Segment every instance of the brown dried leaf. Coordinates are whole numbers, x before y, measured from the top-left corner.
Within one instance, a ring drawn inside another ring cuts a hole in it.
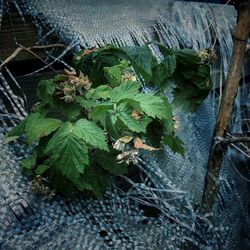
[[[64,72],[69,76],[75,76],[76,75],[76,71],[75,70],[69,71],[71,70],[64,69]]]
[[[135,138],[134,141],[134,148],[139,149],[144,149],[150,151],[160,150],[160,148],[155,148],[143,143],[141,139],[139,138]]]
[[[123,137],[118,139],[119,142],[121,143],[125,143],[126,144],[130,142],[131,140],[132,142],[133,136],[127,135],[129,136],[125,136]]]

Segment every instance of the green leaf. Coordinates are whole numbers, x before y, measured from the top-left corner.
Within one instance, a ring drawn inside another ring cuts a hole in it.
[[[80,71],[89,76],[89,78],[93,84],[93,87],[97,86],[101,83],[106,84],[104,83],[109,83],[108,82],[104,74],[104,68],[107,67],[111,67],[119,64],[121,59],[125,59],[126,56],[124,52],[119,48],[112,45],[110,45],[103,48],[98,49],[87,55],[82,56],[80,60],[76,60],[79,56],[79,54],[75,56],[74,63],[75,67],[78,72]]]
[[[78,95],[75,99],[76,104],[79,104],[80,107],[85,109],[89,109],[96,106],[96,100],[94,101],[90,99],[90,100],[84,98],[79,96]]]
[[[7,133],[6,137],[6,141],[9,137],[14,137],[19,136],[25,133],[25,128],[27,120],[27,118],[23,120],[15,127],[14,128],[13,127],[11,131]]]
[[[129,69],[129,65],[128,61],[124,60],[119,64],[111,67],[104,67],[104,72],[105,76],[109,83],[113,86],[117,86],[121,84],[122,82],[122,76],[123,72],[127,69]]]
[[[149,140],[149,144],[153,146],[153,147],[160,148],[162,146],[161,143],[164,133],[164,126],[162,121],[157,119],[155,119],[148,125],[147,130],[147,139]]]
[[[178,153],[182,155],[183,157],[185,154],[184,144],[183,142],[179,137],[171,135],[166,135],[163,139],[163,143],[165,143],[174,153]]]
[[[198,71],[195,78],[193,82],[200,90],[209,91],[211,90],[212,84],[210,74],[210,67],[207,65],[200,65],[199,64]]]
[[[56,190],[56,192],[65,196],[66,197],[71,198],[74,194],[76,190],[74,185],[71,180],[66,177],[62,174],[60,170],[56,168],[50,168],[50,170],[48,172],[48,176],[50,184],[51,189]]]
[[[164,59],[161,63],[154,66],[153,71],[153,79],[155,86],[159,87],[163,87],[163,85],[166,85],[170,80],[172,76],[175,71],[176,67],[176,59],[175,55],[170,55],[165,58]]]
[[[140,85],[141,84],[137,82],[133,82],[127,81],[129,82],[122,83],[120,86],[116,87],[112,90],[111,97],[111,101],[116,102],[116,103],[122,100],[123,99],[129,98],[133,98],[135,95],[139,93]]]
[[[122,47],[122,49],[128,56],[133,66],[138,73],[141,74],[145,81],[149,81],[151,79],[152,75],[152,64],[153,56],[151,50],[146,46],[128,46],[126,47]]]
[[[93,156],[95,160],[101,167],[109,172],[114,175],[119,175],[126,174],[128,169],[126,164],[117,162],[116,158],[119,153],[118,151],[110,149],[110,152],[105,153],[101,151],[97,150],[94,152],[94,156]]]
[[[64,82],[68,80],[68,76],[67,75],[59,74],[57,76],[56,74],[53,78],[53,83],[57,83],[55,84],[59,83]]]
[[[192,112],[196,111],[204,100],[208,95],[212,86],[211,82],[210,69],[209,65],[195,65],[193,69],[187,68],[189,69],[183,68],[181,72],[178,68],[177,71],[180,71],[180,73],[174,75],[174,79],[176,86],[173,92],[174,98],[173,102],[173,106],[177,109],[186,112]]]
[[[107,114],[105,121],[105,126],[104,126],[105,128],[108,132],[109,137],[113,140],[117,140],[120,136],[120,132],[119,134],[115,127],[115,124],[117,120],[117,116],[115,115],[113,115],[108,112],[108,116]]]
[[[3,144],[7,144],[19,138],[19,136],[5,136],[3,140]]]
[[[175,53],[174,54],[175,50],[173,49],[169,49],[167,48],[163,45],[159,43],[155,43],[158,47],[161,53],[162,53],[164,57],[168,57],[170,55],[174,55]]]
[[[170,104],[165,100],[157,96],[154,96],[150,94],[138,94],[133,98],[134,100],[139,102],[142,109],[147,115],[153,118],[165,119],[169,119],[172,115],[172,109]]]
[[[65,120],[70,121],[75,119],[81,114],[82,108],[80,103],[79,102],[79,97],[76,102],[68,103],[67,103],[64,101],[59,99],[55,100],[53,100],[54,111],[59,112],[57,111],[61,111],[58,113],[61,115],[63,114]]]
[[[102,98],[103,99],[110,99],[111,97],[111,92],[112,88],[110,86],[106,85],[102,85],[94,89],[89,90],[87,94],[86,93],[86,97],[88,100],[91,99],[95,98],[96,99]]]
[[[118,65],[117,65],[110,67],[105,67],[104,69],[104,73],[106,78],[111,85],[114,86],[120,85],[122,82],[122,78],[123,66],[122,68],[120,64]]]
[[[106,142],[105,139],[106,139],[104,134],[102,130],[96,124],[85,119],[81,119],[77,121],[73,128],[72,132],[80,138],[82,139],[88,144],[94,147],[95,148],[99,148],[99,149],[108,151],[108,147]]]
[[[37,95],[40,100],[42,100],[43,103],[47,103],[51,102],[53,94],[55,93],[56,86],[55,85],[52,81],[48,80],[43,80],[38,83],[37,91]]]
[[[37,155],[38,154],[34,153],[32,155],[27,158],[23,159],[21,162],[21,166],[25,169],[31,170],[36,164],[37,156]]]
[[[49,142],[45,151],[45,154],[49,155],[53,159],[55,163],[57,168],[61,171],[61,173],[71,180],[72,180],[80,176],[84,171],[85,167],[89,164],[88,151],[87,147],[85,143],[82,138],[80,138],[74,130],[74,125],[68,122],[61,126],[58,130],[52,137]]]
[[[39,113],[32,113],[28,116],[25,128],[25,132],[26,132],[29,145],[33,144],[36,140],[38,140],[42,137],[47,136],[51,133],[58,129],[58,128],[62,123],[60,120],[52,118],[43,118],[41,114]]]
[[[82,175],[81,176],[77,182],[75,181],[74,183],[79,190],[84,190],[86,189],[92,191],[96,197],[100,197],[105,192],[107,188],[110,184],[110,180],[108,175],[99,167],[95,166],[88,166],[90,167],[86,167],[86,170],[84,174]]]
[[[117,115],[122,122],[126,125],[128,129],[134,132],[140,133],[141,132],[146,133],[146,129],[148,124],[152,121],[149,117],[146,116],[142,118],[139,120],[134,119],[133,117],[125,112],[119,112]]]
[[[113,109],[113,104],[104,103],[102,104],[97,105],[99,106],[94,107],[90,114],[90,116],[93,120],[100,121],[100,122],[104,127],[105,125],[105,121],[107,116],[107,112]]]
[[[12,128],[13,129],[9,132],[7,134],[4,138],[3,143],[5,143],[6,144],[11,142],[19,138],[19,136],[25,133],[25,128],[27,120],[27,118],[25,119],[19,123],[16,127]]]
[[[180,63],[188,65],[195,65],[200,63],[200,58],[197,52],[192,49],[182,49],[178,51],[176,55],[177,57],[177,61]]]
[[[174,125],[175,125],[172,115],[172,113],[169,113],[169,117],[167,119],[163,120],[164,130],[167,134],[169,134],[174,133],[175,129]]]
[[[44,173],[49,169],[50,169],[50,166],[42,164],[40,165],[38,165],[35,171],[36,174],[39,175],[43,174]]]

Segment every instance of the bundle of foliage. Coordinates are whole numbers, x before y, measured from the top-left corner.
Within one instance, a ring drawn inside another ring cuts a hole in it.
[[[110,45],[104,48],[91,50],[84,50],[75,56],[74,61],[76,72],[65,70],[65,74],[57,75],[52,79],[41,81],[38,85],[37,92],[40,102],[35,105],[32,112],[16,127],[7,134],[9,141],[25,133],[28,145],[33,147],[33,154],[21,162],[25,173],[39,179],[39,184],[43,179],[54,190],[68,196],[78,191],[89,190],[99,197],[109,185],[111,175],[117,175],[126,174],[128,163],[137,163],[139,150],[160,150],[165,143],[176,153],[184,154],[183,142],[175,134],[175,129],[172,111],[172,105],[183,106],[193,111],[207,95],[210,88],[210,79],[209,68],[199,54],[192,50],[170,50],[159,44],[158,46],[165,58],[159,64],[148,47],[130,47],[118,48]],[[170,84],[174,89],[174,103],[170,104],[163,94],[164,88]],[[144,80],[149,87],[155,86],[158,90],[156,94],[146,93],[141,92],[140,77]]]

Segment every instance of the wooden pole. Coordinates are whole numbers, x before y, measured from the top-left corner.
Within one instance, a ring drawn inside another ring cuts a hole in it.
[[[227,147],[221,145],[216,138],[225,138],[230,121],[240,79],[243,65],[247,41],[249,35],[250,27],[250,0],[244,0],[240,1],[236,1],[235,6],[238,15],[236,27],[234,35],[234,44],[233,51],[223,94],[222,100],[219,109],[216,122],[213,139],[212,145],[207,166],[207,173],[205,179],[205,184],[202,201],[202,212],[207,213],[211,212],[213,207],[214,202],[217,195],[217,181],[219,174],[221,164],[223,160],[224,155],[227,151]]]

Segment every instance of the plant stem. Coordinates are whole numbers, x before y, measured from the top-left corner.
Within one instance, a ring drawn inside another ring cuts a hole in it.
[[[250,0],[242,0],[244,1],[239,1],[235,4],[238,14],[237,23],[234,36],[234,44],[233,51],[224,90],[221,104],[219,108],[214,133],[214,138],[225,138],[231,118],[234,103],[241,75],[241,72],[244,61],[244,57],[246,48],[247,41],[250,29]],[[207,173],[205,179],[205,185],[203,193],[202,204],[202,212],[207,213],[211,212],[213,207],[214,202],[217,195],[217,186],[216,179],[218,178],[221,164],[223,160],[224,154],[226,153],[227,147],[221,147],[221,143],[215,143],[215,140],[214,140],[211,147],[207,167]]]
[[[63,48],[66,46],[63,44],[53,44],[37,46],[27,47],[27,48],[19,44],[19,47],[7,58],[6,58],[0,66],[0,72],[5,65],[6,65],[12,60],[22,51],[26,51],[32,54],[37,57],[44,62],[44,60],[39,57],[33,52],[30,50],[45,49],[57,47],[59,47]]]

